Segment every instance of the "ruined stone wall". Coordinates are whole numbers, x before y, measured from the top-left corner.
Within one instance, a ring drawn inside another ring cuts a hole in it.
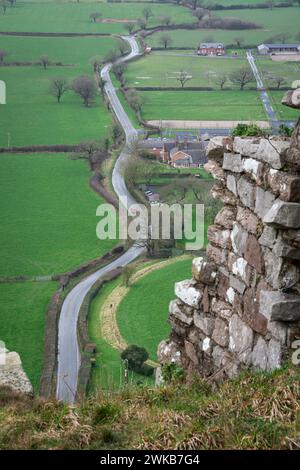
[[[33,394],[32,386],[22,366],[19,354],[15,352],[9,352],[6,348],[4,342],[0,340],[0,386],[10,387],[14,391],[23,393],[28,394]]]
[[[208,228],[208,245],[205,258],[194,258],[192,268],[192,279],[176,283],[175,288],[176,299],[170,303],[169,316],[172,331],[170,339],[160,344],[158,354],[161,363],[172,360],[181,363],[188,370],[219,379],[235,376],[242,368],[267,371],[280,367],[290,354],[292,341],[299,336],[300,304],[300,136],[300,122],[291,139],[277,137],[265,138],[213,138],[208,145],[208,162],[206,168],[216,179],[212,192],[213,196],[223,200],[224,206],[216,216],[214,225]]]

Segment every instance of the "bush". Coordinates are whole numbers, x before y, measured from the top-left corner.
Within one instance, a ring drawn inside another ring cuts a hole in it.
[[[253,123],[251,124],[245,124],[239,123],[233,130],[231,134],[233,136],[242,136],[246,137],[255,136],[263,136],[266,134],[266,130],[265,130],[261,128],[257,125]]]
[[[128,362],[128,368],[138,373],[143,373],[143,367],[145,366],[144,362],[148,359],[149,355],[146,349],[142,347],[140,347],[136,345],[130,345],[121,353],[121,357],[124,361],[127,360]]]
[[[179,366],[175,363],[165,363],[162,368],[162,374],[163,380],[165,383],[169,383],[174,381],[178,381],[182,382],[183,381],[185,377],[185,373],[183,368]]]
[[[118,416],[120,412],[120,410],[118,406],[112,403],[104,403],[106,404],[99,405],[95,410],[93,418],[93,423],[96,424],[110,423],[114,421]]]

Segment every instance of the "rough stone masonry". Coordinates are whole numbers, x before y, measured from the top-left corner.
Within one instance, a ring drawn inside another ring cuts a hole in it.
[[[206,168],[216,180],[212,190],[213,196],[221,199],[224,205],[208,230],[208,244],[205,258],[194,258],[192,266],[192,279],[175,283],[175,299],[169,305],[169,321],[172,327],[170,339],[161,343],[158,349],[158,356],[161,363],[173,360],[182,364],[188,371],[219,380],[234,376],[243,368],[266,371],[280,367],[290,354],[292,342],[299,336],[300,330],[300,119],[290,139],[277,136],[248,138],[216,137],[211,140],[207,149],[208,161]],[[284,99],[284,104],[300,109],[300,89],[288,93]]]

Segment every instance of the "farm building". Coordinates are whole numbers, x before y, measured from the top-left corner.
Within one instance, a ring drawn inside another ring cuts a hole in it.
[[[197,50],[198,55],[209,56],[220,56],[225,54],[225,47],[223,43],[201,43]]]
[[[186,142],[181,142],[169,143],[164,143],[162,151],[163,160],[172,166],[177,167],[201,167],[207,162],[205,150],[206,146],[204,142]]]
[[[299,54],[300,52],[300,44],[262,44],[257,47],[258,51],[258,53],[263,55],[270,54]]]

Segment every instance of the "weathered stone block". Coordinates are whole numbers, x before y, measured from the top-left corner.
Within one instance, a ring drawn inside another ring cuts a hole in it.
[[[256,189],[253,183],[249,182],[246,178],[242,176],[238,181],[237,186],[238,195],[242,203],[243,204],[247,207],[251,209],[254,209],[255,203],[255,189]]]
[[[215,321],[214,318],[206,316],[203,315],[202,312],[196,311],[194,313],[194,322],[195,326],[201,330],[205,335],[210,336],[211,336],[212,332],[213,332],[214,326]]]
[[[269,191],[265,191],[261,188],[257,186],[256,191],[255,212],[262,220],[264,217],[268,212],[271,208],[275,200],[275,196],[270,192]]]
[[[229,320],[233,313],[233,309],[232,306],[225,302],[221,300],[216,300],[218,299],[214,298],[213,297],[211,307],[211,311],[218,317],[220,317],[226,320]]]
[[[227,323],[223,320],[219,318],[216,318],[215,322],[215,326],[213,331],[212,338],[215,342],[221,346],[225,347],[228,345],[229,337],[229,329]]]
[[[197,355],[196,350],[193,344],[190,342],[186,340],[184,342],[185,352],[187,356],[196,367],[199,363],[199,361]]]
[[[208,244],[206,253],[209,260],[219,265],[224,264],[226,260],[227,255],[226,250],[222,249],[221,249],[211,244]]]
[[[252,353],[252,363],[255,368],[262,371],[266,371],[268,367],[268,345],[266,341],[260,336],[259,336],[255,346],[254,347]]]
[[[212,350],[212,342],[211,338],[207,337],[203,339],[202,346],[202,351],[207,354],[211,354]]]
[[[242,228],[238,223],[233,223],[233,228],[231,234],[231,242],[233,250],[235,253],[241,256],[244,254],[246,243],[248,236],[247,232],[244,230]]]
[[[158,359],[161,364],[175,362],[173,363],[181,364],[181,354],[177,344],[173,341],[167,340],[162,340],[158,346],[157,353],[157,355]]]
[[[222,168],[216,161],[210,160],[204,165],[204,169],[213,176],[213,178],[218,180],[225,181],[225,174]]]
[[[189,326],[192,324],[193,320],[193,316],[189,315],[188,315],[178,306],[178,302],[176,300],[172,300],[169,305],[169,315],[174,317],[183,323],[184,323]]]
[[[300,228],[300,204],[296,203],[285,202],[280,200],[276,200],[271,208],[263,218],[264,223],[279,227],[293,228],[296,229]]]
[[[257,216],[250,210],[239,206],[237,212],[236,221],[247,231],[253,234],[257,234],[260,224],[260,222]]]
[[[192,266],[192,270],[193,278],[196,280],[201,282],[205,284],[211,285],[215,283],[217,272],[217,268],[215,264],[207,262],[203,257],[198,257],[193,259]]]
[[[236,197],[237,195],[237,181],[235,176],[230,174],[227,176],[226,183],[227,189],[232,192]]]
[[[300,202],[300,177],[280,171],[271,169],[268,175],[268,183],[273,192],[277,196],[282,200],[288,202]]]
[[[235,207],[237,203],[237,200],[235,195],[230,191],[222,186],[220,181],[216,181],[211,190],[211,193],[214,199],[219,199],[225,204],[231,205]]]
[[[260,295],[260,304],[259,309],[260,313],[264,315],[268,320],[273,321],[300,321],[300,295],[291,294],[285,293],[278,291],[262,291]]]
[[[276,240],[277,235],[277,231],[274,227],[268,226],[264,226],[264,228],[262,234],[258,240],[260,245],[267,247],[272,249]]]
[[[229,275],[227,276],[221,273],[218,273],[218,283],[217,292],[220,297],[224,298],[226,297],[226,293],[229,287]]]
[[[268,321],[267,327],[272,336],[282,344],[286,344],[287,334],[287,330],[288,330],[287,326],[284,322],[274,321]]]
[[[242,160],[242,167],[244,171],[250,174],[252,178],[256,181],[260,181],[262,174],[263,168],[263,164],[252,158],[247,158]]]
[[[299,272],[297,268],[294,264],[283,258],[279,258],[275,253],[267,248],[264,248],[265,271],[266,275],[266,280],[269,285],[274,289],[278,289],[289,288],[297,283],[299,279]]]
[[[250,288],[246,290],[243,298],[244,302],[244,306],[242,318],[254,331],[263,335],[267,334],[267,320],[265,316],[259,313],[259,290],[257,293],[254,288]]]
[[[234,262],[232,266],[232,271],[234,275],[240,277],[244,283],[248,286],[250,285],[252,276],[252,269],[244,258],[240,257],[234,261]]]
[[[242,163],[242,159],[240,154],[230,153],[224,153],[223,160],[223,169],[231,171],[235,173],[241,173],[243,169]]]
[[[202,292],[196,286],[196,281],[192,280],[186,280],[179,282],[175,283],[175,295],[186,304],[192,307],[198,307],[202,297]]]
[[[207,147],[206,154],[209,159],[211,159],[222,160],[224,152],[229,151],[232,149],[232,138],[228,137],[217,136],[210,139],[210,140]]]
[[[286,258],[300,260],[300,247],[295,247],[290,245],[284,241],[280,238],[277,238],[276,242],[273,248],[273,252],[276,256]]]
[[[228,229],[231,229],[235,220],[236,216],[236,208],[235,208],[231,206],[224,206],[218,213],[215,218],[215,223]]]
[[[226,293],[225,298],[229,303],[233,305],[235,301],[236,293],[234,289],[230,286],[227,290]]]
[[[242,138],[238,136],[234,138],[233,143],[233,151],[241,154],[244,156],[250,157],[255,156],[257,152],[259,147],[260,140],[256,137],[252,138]]]
[[[255,236],[250,234],[247,239],[245,246],[245,252],[244,257],[249,264],[254,268],[255,268],[258,273],[263,273],[264,271],[264,259],[262,250],[260,245],[256,237]]]
[[[244,291],[245,291],[246,287],[245,283],[240,280],[236,277],[232,275],[230,275],[230,287],[231,287],[242,295],[243,295]]]
[[[231,318],[229,322],[229,350],[237,355],[239,360],[247,364],[251,361],[251,354],[253,342],[253,330],[241,320],[237,314],[234,314]]]
[[[280,342],[272,338],[269,342],[268,347],[268,370],[272,371],[273,370],[280,368],[282,366],[283,352],[282,346]]]
[[[261,139],[257,152],[255,155],[255,159],[261,160],[269,164],[273,168],[277,169],[281,169],[285,164],[285,158],[286,152],[289,147],[289,143],[290,142],[275,138],[265,139]]]
[[[221,229],[216,225],[211,225],[208,227],[207,236],[208,240],[216,245],[220,246],[222,248],[230,248],[231,246],[231,238],[230,240],[231,231],[228,229]]]

